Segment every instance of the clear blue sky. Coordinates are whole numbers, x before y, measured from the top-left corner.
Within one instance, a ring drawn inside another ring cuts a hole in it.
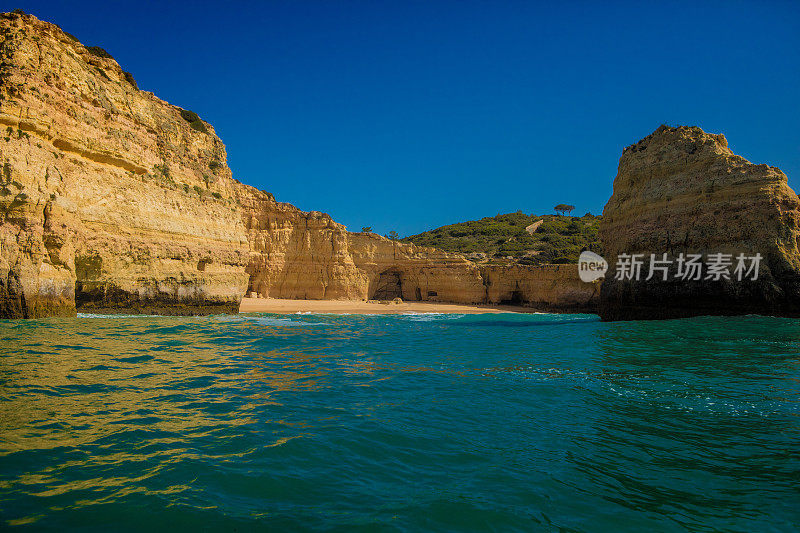
[[[601,2],[300,1],[244,3],[230,7],[214,2],[105,2],[17,1],[15,6],[57,24],[86,44],[103,46],[137,79],[139,86],[176,105],[193,110],[213,124],[226,145],[234,177],[305,209],[325,211],[354,231],[367,224],[383,234],[393,229],[404,236],[445,224],[507,212],[548,213],[556,203],[574,203],[577,212],[600,213],[609,196],[621,150],[665,123],[695,125],[727,136],[733,150],[752,161],[781,167],[796,191],[800,185],[800,2],[782,2]]]

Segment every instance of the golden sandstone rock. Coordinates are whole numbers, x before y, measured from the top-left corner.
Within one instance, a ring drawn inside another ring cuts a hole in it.
[[[518,303],[545,309],[591,311],[598,305],[597,284],[580,282],[575,265],[515,266],[478,265],[457,254],[402,243],[369,233],[351,233],[324,213],[303,211],[233,179],[226,163],[226,149],[211,127],[192,112],[175,107],[136,87],[134,79],[101,49],[87,48],[54,25],[29,15],[1,14],[0,27],[0,318],[74,315],[76,311],[186,313],[235,312],[244,293],[276,298],[433,301],[461,303]],[[599,296],[603,319],[656,318],[702,314],[762,313],[800,315],[800,203],[780,169],[750,163],[729,151],[724,136],[707,134],[698,128],[662,128],[624,151],[601,225],[601,239],[610,267]],[[671,280],[615,279],[618,254],[654,254],[759,254],[763,257],[758,280],[679,280],[674,266]]]
[[[237,205],[232,201],[233,181],[225,162],[225,148],[208,124],[206,134],[191,127],[178,109],[135,87],[113,59],[96,55],[55,26],[28,15],[3,15],[0,19],[0,57],[3,66],[0,123],[6,135],[0,141],[3,170],[0,206],[5,214],[0,232],[3,253],[0,265],[0,314],[7,316],[38,316],[75,313],[74,300],[84,309],[130,308],[135,311],[157,311],[168,306],[174,312],[235,310],[249,280],[244,271],[248,258],[246,237]]]
[[[306,213],[288,204],[275,202],[272,196],[240,184],[238,200],[241,205],[252,253],[249,268],[251,290],[265,297],[309,299],[373,299],[380,284],[385,286],[386,296],[377,299],[426,300],[432,298],[459,303],[485,302],[485,291],[479,268],[460,255],[399,242],[371,233],[351,233],[324,213],[314,212]]]
[[[762,313],[795,316],[800,310],[800,253],[797,248],[800,235],[800,201],[779,169],[762,164],[756,165],[732,153],[724,136],[704,133],[699,127],[660,127],[652,134],[624,150],[621,158],[612,196],[605,207],[600,225],[600,237],[610,268],[602,287],[600,314],[605,320],[660,318],[708,314]],[[671,258],[691,254],[702,254],[706,269],[700,280],[678,279],[678,264],[672,265],[666,282],[661,274],[648,281],[650,253],[662,258],[665,252]],[[643,254],[646,259],[640,279],[615,279],[618,254]],[[706,279],[709,254],[731,254],[730,279]],[[733,273],[738,254],[763,256],[756,281],[750,275],[740,280]]]
[[[29,15],[1,14],[0,19],[0,124],[6,134],[0,138],[0,317],[34,317],[75,314],[78,310],[106,312],[150,312],[168,314],[235,312],[246,291],[263,297],[323,299],[369,299],[380,293],[388,299],[427,300],[462,303],[518,302],[559,307],[559,281],[569,269],[554,271],[529,266],[491,274],[491,287],[485,285],[487,273],[461,255],[397,242],[373,234],[349,232],[323,212],[306,213],[233,179],[226,163],[225,148],[211,126],[191,112],[177,108],[136,87],[132,77],[102,50],[86,47],[54,25]],[[574,283],[565,286],[567,308],[580,300],[595,305],[594,287],[587,286],[579,298]]]
[[[485,266],[480,269],[487,289],[487,301],[494,303],[503,303],[519,305],[526,305],[530,302],[535,302],[537,309],[556,311],[594,312],[599,299],[600,283],[585,283],[578,277],[578,265],[570,264],[531,266],[522,265]]]

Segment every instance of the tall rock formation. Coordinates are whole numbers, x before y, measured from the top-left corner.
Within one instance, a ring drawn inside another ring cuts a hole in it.
[[[102,49],[84,46],[57,26],[24,14],[0,14],[0,128],[0,234],[0,318],[75,315],[76,310],[107,312],[149,312],[168,314],[236,312],[245,291],[277,298],[340,299],[392,298],[474,303],[514,300],[529,304],[559,304],[559,283],[567,269],[558,273],[532,268],[491,275],[490,290],[484,272],[461,255],[392,241],[374,234],[351,233],[324,213],[305,213],[233,178],[226,162],[226,149],[210,125],[191,112],[174,106],[137,87],[133,77]],[[567,307],[573,308],[575,287],[565,287]]]
[[[225,148],[210,126],[192,115],[136,88],[133,78],[102,50],[85,47],[56,26],[27,15],[7,14],[0,16],[0,122],[5,134],[0,140],[2,172],[0,243],[0,315],[30,317],[75,314],[75,301],[85,309],[129,308],[134,311],[211,312],[236,309],[249,280],[244,270],[249,258],[246,236],[233,195],[232,175],[225,163]]]
[[[600,315],[604,320],[665,318],[710,314],[736,314],[759,313],[779,315],[797,315],[800,311],[800,253],[800,201],[779,169],[763,164],[756,165],[732,153],[723,135],[708,134],[696,127],[661,127],[652,134],[624,150],[620,160],[612,196],[605,207],[600,227],[602,246],[610,267],[601,291]],[[702,255],[702,279],[695,279],[693,274],[684,279],[688,269],[677,261],[681,253],[686,260],[690,254]],[[618,254],[642,254],[644,260],[638,281],[626,265],[618,265]],[[746,269],[752,268],[756,254],[762,255],[756,280],[752,272],[740,277],[736,270],[740,253],[744,256]],[[654,276],[649,280],[651,254],[663,261],[665,252],[670,263],[655,263],[669,268],[666,282],[663,271],[654,270]],[[731,261],[727,269],[729,279],[715,275],[711,264],[720,264]],[[617,279],[620,270],[626,274],[623,279]]]

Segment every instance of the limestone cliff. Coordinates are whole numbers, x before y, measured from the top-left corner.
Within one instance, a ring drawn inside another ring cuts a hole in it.
[[[249,280],[244,270],[249,259],[246,236],[237,205],[232,201],[233,189],[224,147],[209,125],[155,97],[152,93],[138,90],[132,77],[104,52],[87,48],[55,26],[28,15],[0,15],[0,124],[5,133],[0,139],[2,173],[0,243],[0,315],[29,317],[75,313],[74,301],[87,310],[126,307],[141,311],[169,307],[175,312],[235,310]]]
[[[315,212],[305,213],[288,204],[275,202],[271,196],[241,185],[238,198],[241,205],[251,247],[252,258],[247,271],[251,274],[249,291],[264,297],[318,299],[391,299],[397,296],[407,300],[437,300],[461,303],[476,303],[485,301],[485,293],[479,268],[459,254],[451,254],[432,248],[422,248],[369,233],[352,233],[323,213]]]
[[[578,265],[572,264],[532,266],[520,265],[482,266],[481,271],[486,287],[486,300],[491,303],[501,303],[532,306],[538,310],[588,312],[596,312],[600,294],[600,283],[584,283],[578,276]]]
[[[302,211],[263,192],[235,181],[226,163],[226,150],[212,127],[197,116],[138,89],[132,76],[102,49],[86,47],[54,25],[29,15],[1,14],[0,19],[0,124],[5,134],[0,137],[0,318],[74,315],[77,310],[111,312],[153,312],[165,314],[235,312],[246,290],[268,297],[322,299],[403,299],[474,303],[509,301],[559,308],[561,283],[568,270],[525,268],[512,271],[484,271],[460,255],[394,241],[369,233],[351,233],[324,213]],[[577,301],[574,278],[563,285],[564,307],[572,309]]]
[[[270,195],[241,184],[237,190],[237,199],[241,206],[251,248],[249,292],[261,297],[315,299],[376,299],[389,300],[397,297],[411,301],[437,301],[459,303],[510,303],[560,311],[590,311],[596,308],[599,295],[597,285],[584,283],[578,278],[577,265],[514,266],[479,266],[458,254],[396,241],[371,233],[351,233],[322,212],[303,212],[288,204],[276,202]]]
[[[602,288],[600,313],[603,319],[663,318],[704,314],[732,314],[755,313],[795,315],[800,311],[800,253],[797,248],[800,235],[800,200],[787,184],[787,177],[778,169],[764,164],[756,165],[732,153],[723,135],[708,134],[695,127],[662,127],[649,136],[623,150],[612,196],[605,207],[600,227],[601,242],[610,269]],[[618,254],[637,254],[674,258],[682,254],[701,254],[707,271],[709,254],[731,254],[734,270],[738,254],[764,256],[756,281],[750,275],[739,281],[735,275],[729,278],[689,280],[679,279],[678,265],[673,263],[666,282],[661,274],[646,282],[650,260],[645,261],[640,279],[615,279]]]

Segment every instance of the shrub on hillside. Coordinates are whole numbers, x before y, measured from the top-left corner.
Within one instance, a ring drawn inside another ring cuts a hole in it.
[[[123,74],[126,80],[130,84],[136,89],[138,90],[138,85],[135,80],[133,76],[130,72],[124,71]]]
[[[526,264],[551,263],[576,263],[581,251],[588,249],[599,251],[598,229],[599,217],[588,215],[581,217],[570,217],[551,215],[537,216],[516,212],[445,226],[403,239],[404,241],[426,246],[432,246],[449,251],[464,253],[480,252],[498,258],[512,257],[516,261]],[[542,223],[534,234],[530,234],[525,228],[541,219]]]
[[[207,133],[207,129],[205,125],[198,115],[194,112],[189,110],[182,109],[180,112],[181,117],[189,123],[190,127],[198,131],[203,133]]]

